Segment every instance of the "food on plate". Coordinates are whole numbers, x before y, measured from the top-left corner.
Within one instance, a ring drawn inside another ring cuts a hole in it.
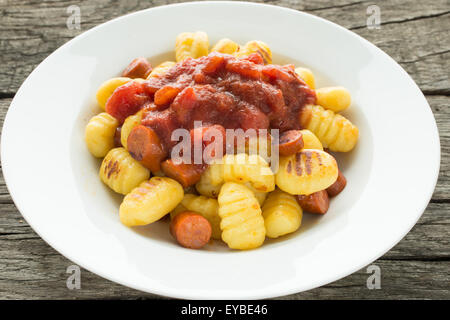
[[[211,52],[218,52],[228,54],[234,54],[239,51],[240,45],[235,42],[227,38],[224,38],[220,40],[212,47]]]
[[[183,32],[175,38],[175,51],[172,59],[152,67],[152,58],[137,57],[122,71],[121,76],[105,81],[97,91],[97,103],[105,111],[93,116],[86,125],[85,134],[86,147],[94,157],[103,158],[99,173],[100,179],[112,190],[125,196],[119,208],[119,219],[127,227],[147,225],[160,220],[170,213],[170,233],[181,246],[195,250],[209,245],[211,239],[237,250],[254,249],[262,245],[266,238],[277,238],[301,229],[303,213],[324,214],[329,210],[330,198],[337,196],[348,182],[339,168],[333,152],[348,152],[354,148],[358,139],[358,128],[340,113],[350,107],[351,101],[350,91],[342,87],[316,87],[314,75],[311,70],[303,66],[273,64],[272,49],[263,41],[253,40],[241,45],[227,38],[220,39],[211,49],[206,32]]]
[[[320,88],[316,90],[317,104],[321,106],[326,109],[330,110],[334,112],[338,112],[342,111],[346,109],[350,106],[351,102],[351,97],[350,93],[346,88],[342,87],[323,87],[325,88]]]
[[[170,178],[164,177],[154,177],[143,182],[126,195],[120,207],[119,212],[121,222],[127,226],[133,226],[146,225],[156,221],[172,211],[183,199],[184,193],[182,186],[176,181]]]
[[[231,249],[253,249],[262,245],[265,239],[266,230],[265,232],[264,219],[259,204],[252,191],[242,184],[231,182],[227,182],[222,187],[218,198],[219,208],[219,215],[221,219],[220,227],[222,231],[222,239]]]
[[[171,221],[170,226],[170,231],[179,244],[187,248],[196,249],[200,249],[209,242],[212,232],[211,226],[207,219],[200,215],[194,212],[184,211],[175,216]]]
[[[151,65],[146,58],[142,57],[133,60],[125,69],[122,73],[122,77],[126,77],[134,79],[138,78],[145,79],[149,75],[152,70],[152,66]]]
[[[311,70],[307,68],[301,67],[299,67],[295,69],[295,71],[299,76],[300,78],[304,80],[307,85],[312,89],[315,89],[315,79],[313,74]]]
[[[106,81],[98,88],[96,96],[98,104],[101,108],[101,109],[105,110],[105,106],[107,101],[112,94],[115,90],[116,89],[124,84],[129,82],[133,79],[125,77],[116,77]]]
[[[126,195],[134,188],[138,186],[142,182],[148,179],[150,176],[149,170],[142,166],[139,162],[132,158],[128,151],[121,147],[110,150],[103,160],[100,168],[99,175],[102,181],[113,190],[118,193]]]
[[[221,220],[218,212],[219,206],[217,199],[209,198],[204,196],[200,196],[193,194],[186,194],[180,204],[180,208],[177,209],[171,212],[171,220],[180,212],[188,210],[199,214],[206,218],[210,224],[212,229],[212,238],[219,240],[221,239],[221,235],[220,222]],[[185,210],[181,210],[182,207]]]
[[[358,139],[358,128],[342,115],[335,113],[331,110],[327,110],[320,106],[316,105],[307,105],[300,113],[300,124],[305,128],[311,131],[317,136],[324,147],[328,148],[332,151],[343,152],[347,152],[353,149]]]
[[[91,118],[88,123],[85,130],[85,141],[90,152],[93,155],[100,158],[105,156],[114,146],[114,138],[118,125],[118,121],[113,117],[107,113],[103,112]]]
[[[294,195],[307,195],[327,188],[333,184],[337,179],[338,175],[338,169],[336,161],[331,155],[323,151],[311,149],[303,149],[302,151],[294,155],[287,157],[280,157],[280,163],[278,172],[276,174],[276,183],[279,188],[284,191]]]
[[[330,186],[326,189],[327,192],[329,197],[334,197],[341,193],[346,186],[347,182],[346,178],[340,170],[338,170],[338,177],[336,181]]]
[[[329,205],[329,199],[328,194],[326,190],[321,190],[308,195],[297,195],[297,200],[301,207],[306,211],[310,213],[324,214],[328,211]]]
[[[188,58],[198,58],[204,56],[208,54],[209,44],[208,36],[205,32],[200,31],[192,33],[190,32],[185,32],[178,35],[176,39],[175,49],[176,61],[179,62],[184,60]]]

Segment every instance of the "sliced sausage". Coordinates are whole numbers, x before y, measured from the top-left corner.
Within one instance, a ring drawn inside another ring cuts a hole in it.
[[[295,154],[301,150],[303,148],[304,144],[301,131],[299,130],[290,130],[281,134],[279,141],[279,154],[282,156],[289,156]]]
[[[326,190],[328,194],[329,197],[333,197],[339,194],[346,186],[347,181],[345,177],[339,169],[338,173],[338,177],[335,183],[334,183],[329,187]]]
[[[128,150],[132,157],[140,162],[144,166],[153,172],[156,172],[160,170],[160,164],[162,160],[167,156],[162,146],[159,138],[155,131],[143,125],[139,125],[134,127],[130,133],[127,140],[127,146]]]
[[[201,248],[209,242],[211,236],[212,230],[211,226],[207,219],[200,215],[194,212],[187,211],[177,214],[171,221],[170,226],[170,231],[172,235],[177,241],[180,245],[184,247],[193,249],[197,249]]]
[[[151,65],[147,60],[146,58],[141,57],[133,60],[125,69],[122,74],[122,77],[126,77],[134,79],[135,78],[141,78],[145,79],[149,75],[152,70],[152,66]]]
[[[329,198],[326,190],[322,190],[308,195],[297,195],[296,197],[298,202],[302,209],[306,211],[311,213],[324,214],[326,213],[329,207]]]
[[[193,185],[199,181],[202,173],[204,169],[202,165],[190,164],[183,163],[177,164],[171,159],[168,159],[161,163],[161,168],[165,175],[176,180],[185,188]]]
[[[114,147],[122,147],[121,138],[121,131],[122,127],[120,126],[116,128],[114,136]]]

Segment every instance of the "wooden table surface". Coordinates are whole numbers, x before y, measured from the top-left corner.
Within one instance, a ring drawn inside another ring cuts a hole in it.
[[[411,75],[425,95],[433,111],[439,128],[442,155],[440,176],[433,197],[421,219],[404,239],[390,251],[374,263],[381,269],[381,289],[368,290],[366,283],[369,274],[365,268],[343,279],[317,289],[287,296],[279,299],[384,299],[388,298],[403,299],[450,299],[450,183],[450,0],[359,1],[353,0],[308,0],[302,1],[276,0],[272,1],[258,1],[297,9],[325,18],[353,31],[372,42],[391,56]],[[129,1],[107,0],[84,1],[0,0],[0,118],[2,123],[11,101],[19,87],[32,70],[46,57],[60,46],[80,33],[115,17],[149,7],[162,5],[180,1]],[[0,299],[22,299],[161,298],[157,296],[137,291],[108,281],[85,270],[81,271],[81,290],[70,290],[66,287],[67,267],[73,264],[48,245],[27,225],[13,203],[1,174],[0,179]],[[81,8],[81,30],[71,30],[66,27],[67,9],[72,4]],[[367,29],[367,7],[373,3],[381,9],[381,29]]]

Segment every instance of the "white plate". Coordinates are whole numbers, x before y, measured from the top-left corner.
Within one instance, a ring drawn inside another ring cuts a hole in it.
[[[185,298],[265,298],[293,293],[318,287],[348,275],[367,265],[389,250],[411,229],[424,210],[432,194],[439,172],[440,152],[438,132],[432,113],[422,93],[405,71],[387,55],[367,41],[337,25],[311,15],[279,7],[235,2],[201,2],[159,7],[134,13],[111,21],[86,32],[59,48],[36,68],[20,88],[11,105],[4,124],[1,149],[3,170],[10,193],[25,219],[44,240],[69,259],[100,276],[133,288],[166,296]],[[225,36],[242,43],[255,38],[269,43],[278,62],[289,61],[310,67],[316,75],[319,85],[342,85],[349,89],[353,97],[352,109],[345,114],[360,128],[360,140],[355,150],[338,158],[349,183],[345,191],[332,201],[330,211],[323,217],[306,217],[301,230],[281,241],[269,241],[260,249],[242,252],[225,250],[224,246],[214,245],[205,250],[189,250],[179,247],[170,236],[165,221],[134,230],[120,224],[118,216],[119,197],[110,192],[98,179],[97,173],[100,163],[89,154],[84,144],[84,127],[91,115],[98,111],[95,101],[95,91],[103,81],[118,74],[133,58],[140,56],[155,57],[152,62],[158,62],[173,49],[175,36],[182,31],[207,30],[212,43]]]

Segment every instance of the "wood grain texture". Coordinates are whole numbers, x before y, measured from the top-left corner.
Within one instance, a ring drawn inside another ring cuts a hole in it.
[[[437,121],[441,142],[441,170],[437,186],[431,201],[422,217],[408,235],[395,247],[374,263],[381,268],[382,280],[380,290],[370,290],[365,286],[368,275],[365,268],[345,278],[320,288],[280,298],[285,299],[384,299],[388,298],[409,299],[449,299],[450,261],[450,83],[449,75],[450,65],[450,5],[448,0],[426,1],[355,1],[349,0],[327,1],[278,1],[255,1],[279,5],[305,11],[332,21],[352,30],[377,45],[402,65],[418,84],[425,94]],[[81,32],[120,15],[146,8],[181,1],[128,1],[106,0],[84,1],[46,1],[0,0],[0,121],[2,125],[12,97],[29,73],[47,56],[57,48]],[[7,190],[2,174],[0,174],[0,299],[101,299],[116,298],[127,299],[146,298],[159,299],[163,297],[144,293],[113,283],[82,269],[81,290],[69,290],[66,286],[66,268],[73,264],[49,246],[29,227],[15,207]],[[82,31],[70,30],[66,28],[67,7],[72,4],[80,6],[82,15]],[[367,6],[377,4],[381,10],[381,30],[366,29]]]

